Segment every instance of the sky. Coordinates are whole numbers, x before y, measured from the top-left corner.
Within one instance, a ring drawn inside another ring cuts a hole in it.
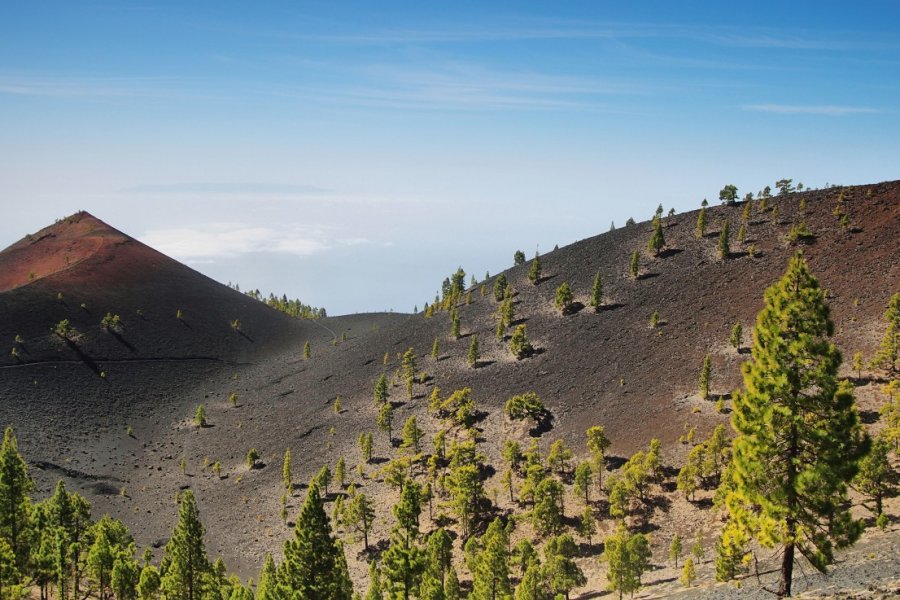
[[[81,208],[220,282],[296,297],[335,314],[383,310],[410,311],[433,297],[442,280],[459,266],[479,278],[511,266],[513,251],[544,252],[608,230],[611,223],[649,219],[658,204],[681,211],[697,208],[704,197],[716,201],[724,184],[735,184],[743,196],[786,176],[814,187],[868,183],[900,178],[900,4],[894,1],[690,2],[389,2],[103,2],[6,2],[0,14],[0,248]]]

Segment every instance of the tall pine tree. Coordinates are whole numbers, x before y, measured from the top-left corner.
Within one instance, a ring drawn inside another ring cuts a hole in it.
[[[838,382],[837,375],[842,356],[828,338],[834,333],[824,292],[810,271],[806,261],[799,252],[789,263],[786,274],[765,292],[765,306],[758,316],[753,337],[752,360],[743,365],[744,389],[735,394],[732,424],[738,435],[733,444],[733,487],[726,501],[733,525],[755,536],[763,546],[782,548],[782,563],[778,596],[790,596],[796,550],[822,573],[833,560],[833,550],[852,544],[861,533],[861,524],[851,516],[847,499],[847,484],[857,472],[859,459],[868,452],[869,441],[860,426],[851,388]]]
[[[192,490],[186,490],[181,494],[179,510],[179,520],[164,551],[163,570],[161,589],[168,600],[199,600],[204,594],[212,571],[203,540],[205,529],[200,520],[195,498]]]
[[[0,538],[5,538],[15,557],[17,566],[23,567],[28,554],[27,539],[27,530],[31,508],[29,493],[33,487],[33,482],[29,476],[26,464],[17,448],[17,441],[12,428],[8,426],[5,431],[2,446],[0,450]]]
[[[294,539],[285,541],[284,548],[284,560],[277,570],[278,587],[292,600],[351,600],[352,586],[348,573],[342,545],[333,537],[330,522],[325,512],[317,483],[313,480],[309,487],[306,499],[296,523]]]

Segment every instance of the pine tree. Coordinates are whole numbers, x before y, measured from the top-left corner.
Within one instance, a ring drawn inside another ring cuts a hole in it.
[[[676,532],[671,541],[669,549],[669,558],[673,560],[676,569],[678,565],[678,560],[682,552],[682,544],[681,539]]]
[[[589,462],[582,462],[575,468],[574,483],[574,487],[576,494],[583,495],[585,504],[588,504],[590,500],[590,489],[593,477],[593,471]]]
[[[496,301],[499,302],[503,300],[506,291],[507,285],[507,279],[505,274],[500,274],[496,279],[493,288],[493,294]]]
[[[481,551],[476,554],[473,576],[472,600],[491,600],[507,597],[512,593],[509,576],[509,541],[502,522],[498,518],[493,520],[480,540]]]
[[[435,337],[433,344],[431,353],[431,357],[435,360],[439,359],[440,353],[439,338]]]
[[[889,459],[890,445],[883,436],[878,436],[873,442],[871,450],[861,461],[859,465],[859,471],[854,480],[854,487],[874,502],[874,508],[873,512],[876,517],[883,514],[883,499],[893,494],[897,487],[898,474],[892,467]]]
[[[304,345],[303,350],[303,358],[307,360],[311,358],[311,349],[310,342],[307,340]]]
[[[699,563],[703,560],[705,553],[702,541],[702,538],[698,536],[695,542],[691,548],[691,553],[695,560],[695,562]]]
[[[532,559],[526,566],[520,582],[515,591],[514,600],[549,600],[550,596],[546,583],[543,569],[536,559]]]
[[[343,456],[341,456],[336,464],[334,473],[334,477],[338,485],[338,489],[343,489],[346,481],[346,462]]]
[[[563,282],[556,290],[555,303],[556,308],[560,310],[563,315],[568,314],[572,308],[574,297],[569,285],[567,282]]]
[[[799,550],[817,569],[824,572],[833,559],[833,549],[851,545],[861,533],[861,525],[851,515],[847,507],[847,483],[856,475],[860,458],[868,451],[868,440],[860,426],[850,385],[838,384],[837,373],[842,358],[828,338],[834,331],[824,293],[800,253],[791,259],[785,275],[765,292],[765,306],[759,314],[753,337],[752,360],[742,366],[745,389],[734,394],[732,424],[738,435],[733,443],[733,490],[726,499],[732,526],[758,538],[762,546],[783,548],[779,596],[790,596],[795,552]]]
[[[602,475],[605,468],[605,453],[611,443],[605,434],[605,430],[603,426],[592,426],[586,432],[586,444],[591,454],[593,466],[593,470],[597,476],[598,489],[602,489]]]
[[[887,328],[880,344],[879,349],[871,362],[872,368],[881,368],[896,374],[900,368],[900,334],[900,293],[894,293],[890,298],[884,318],[887,323]]]
[[[0,518],[0,539],[5,539],[13,551],[17,567],[24,567],[28,552],[28,530],[31,507],[29,496],[34,484],[28,473],[27,465],[17,449],[17,441],[12,427],[6,427],[2,445],[0,449]]]
[[[732,328],[729,340],[732,346],[739,352],[741,348],[742,342],[742,327],[741,323],[737,322]]]
[[[706,212],[706,208],[702,207],[698,215],[698,217],[695,232],[695,238],[700,239],[705,235],[706,231],[707,223]]]
[[[719,256],[723,261],[730,257],[730,228],[729,221],[725,220],[721,229],[718,242],[718,250]]]
[[[603,556],[608,564],[607,577],[610,583],[609,588],[614,591],[618,591],[619,600],[621,600],[624,593],[632,593],[640,588],[640,580],[643,573],[650,565],[651,552],[648,540],[643,534],[630,534],[621,521],[616,532],[605,540],[605,550]]]
[[[583,572],[574,560],[578,553],[578,548],[570,534],[564,533],[549,540],[544,548],[544,574],[550,592],[556,594],[557,599],[560,595],[567,598],[572,589],[584,586],[587,582]]]
[[[480,356],[479,351],[477,336],[474,334],[472,334],[469,348],[467,356],[467,362],[468,366],[473,368],[477,366],[478,360]]]
[[[365,550],[369,551],[369,544],[368,535],[375,518],[375,512],[373,504],[368,498],[365,493],[357,492],[351,496],[349,505],[347,506],[345,518],[348,524],[363,535],[364,545]]]
[[[592,537],[596,532],[596,521],[591,506],[585,506],[580,517],[578,524],[578,533],[587,540],[588,546],[591,546]]]
[[[458,312],[454,309],[451,313],[451,326],[450,337],[453,339],[459,339],[461,332],[461,327],[460,318]]]
[[[420,451],[420,441],[424,433],[417,425],[416,417],[412,415],[405,421],[402,433],[402,438],[401,447],[412,449],[414,454],[418,454]]]
[[[386,432],[389,446],[392,446],[392,426],[394,413],[391,403],[386,402],[382,406],[378,414],[376,425],[382,430]]]
[[[637,279],[640,271],[640,258],[639,253],[636,249],[632,254],[630,259],[629,270],[632,279]]]
[[[701,398],[705,400],[708,398],[710,390],[711,378],[711,358],[709,354],[706,354],[703,362],[699,379],[699,389]]]
[[[196,426],[201,428],[206,427],[207,423],[204,404],[201,404],[196,407],[194,418],[194,423]]]
[[[155,566],[147,564],[141,570],[136,590],[140,600],[154,600],[157,598],[161,583],[161,579],[159,571]],[[257,595],[258,600],[272,600],[274,599]],[[62,593],[60,597],[64,598]]]
[[[654,222],[654,230],[647,246],[648,250],[653,252],[655,256],[658,256],[661,249],[665,247],[666,243],[661,223],[661,219],[655,217]]]
[[[20,574],[16,564],[16,559],[14,551],[6,539],[0,537],[0,598],[3,598],[3,591],[10,586],[20,578]]]
[[[536,285],[541,282],[542,271],[542,267],[539,255],[535,252],[535,256],[531,264],[528,274],[528,279],[532,284]]]
[[[285,541],[283,553],[285,558],[276,571],[279,588],[284,589],[294,600],[350,600],[352,593],[352,585],[348,574],[341,544],[333,537],[330,523],[324,509],[317,484],[314,480],[310,484],[304,504],[297,520],[293,539]]]
[[[373,437],[371,433],[362,433],[359,442],[361,454],[364,461],[368,463],[371,460],[373,451]]]
[[[679,580],[685,587],[691,587],[696,578],[696,570],[694,564],[693,558],[689,557],[686,561],[683,568],[681,576]]]
[[[206,584],[211,572],[211,567],[204,544],[205,529],[201,522],[193,492],[188,489],[181,494],[179,512],[179,519],[171,537],[165,548],[163,562],[165,569],[159,586],[167,599],[178,600],[200,600],[206,590]]]
[[[526,325],[522,324],[516,327],[509,343],[509,348],[514,357],[518,359],[521,359],[533,352],[533,347],[527,339],[527,334]]]
[[[386,375],[382,373],[376,381],[374,388],[374,393],[373,395],[375,404],[379,406],[386,402],[389,394],[388,389],[388,384]]]

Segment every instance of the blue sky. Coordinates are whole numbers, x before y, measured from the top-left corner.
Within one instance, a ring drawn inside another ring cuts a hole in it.
[[[784,176],[816,187],[896,179],[900,142],[900,6],[895,2],[595,2],[283,2],[77,2],[7,3],[0,11],[0,192],[5,217],[0,223],[0,247],[81,208],[221,281],[295,296],[335,313],[419,307],[458,264],[480,277],[509,266],[514,250],[545,251],[608,230],[610,222],[649,218],[658,203],[681,210],[694,209],[728,182],[754,192]]]

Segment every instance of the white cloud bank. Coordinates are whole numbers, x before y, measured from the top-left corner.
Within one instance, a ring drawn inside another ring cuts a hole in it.
[[[254,253],[270,253],[304,257],[324,251],[330,248],[366,244],[369,240],[359,237],[336,237],[333,231],[320,227],[289,227],[279,228],[250,226],[232,223],[213,223],[196,227],[174,228],[150,230],[140,237],[140,241],[178,260],[197,262],[207,262],[213,259],[228,258]]]

